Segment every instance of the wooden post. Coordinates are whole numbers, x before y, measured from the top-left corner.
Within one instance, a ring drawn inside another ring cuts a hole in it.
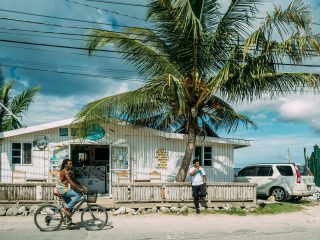
[[[36,188],[36,200],[42,200],[42,189],[41,185],[37,185]]]

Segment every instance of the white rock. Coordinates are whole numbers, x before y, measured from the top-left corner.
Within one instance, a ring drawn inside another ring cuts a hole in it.
[[[113,215],[119,215],[127,213],[126,212],[126,208],[127,207],[123,206],[121,207],[113,213],[115,214]]]
[[[170,211],[170,209],[166,207],[161,207],[160,210],[161,213],[169,213]]]
[[[153,210],[151,209],[147,209],[146,213],[153,213]]]
[[[29,210],[30,215],[34,215],[34,214],[40,206],[36,205],[32,206]]]
[[[27,216],[29,213],[29,211],[26,211],[22,213],[22,216]]]
[[[175,213],[179,212],[179,208],[177,207],[171,207],[170,210],[171,212]]]
[[[183,214],[188,213],[188,207],[187,206],[183,206],[180,210],[180,214],[181,213]]]
[[[22,214],[26,211],[26,207],[24,206],[20,207],[18,210],[18,214]]]
[[[2,207],[0,207],[0,216],[5,216],[6,214],[6,208]]]
[[[139,213],[145,212],[147,210],[145,208],[141,207],[136,211]]]
[[[135,210],[130,208],[126,208],[126,213],[130,214],[129,213],[131,214],[135,212]]]
[[[9,208],[6,212],[6,216],[17,216],[18,214],[18,209],[13,207],[11,208]]]
[[[223,204],[223,209],[227,211],[231,209],[231,206],[229,204],[225,204],[224,206]]]
[[[152,209],[152,213],[157,213],[157,207],[155,205]]]
[[[275,202],[275,196],[272,195],[268,197],[267,201],[274,202]]]

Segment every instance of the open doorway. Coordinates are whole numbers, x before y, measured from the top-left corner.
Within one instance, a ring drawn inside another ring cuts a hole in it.
[[[110,160],[110,145],[78,144],[72,144],[70,147],[71,159],[73,163],[74,175],[77,180],[88,187],[88,189],[94,191],[98,191],[98,193],[109,193],[109,182]]]

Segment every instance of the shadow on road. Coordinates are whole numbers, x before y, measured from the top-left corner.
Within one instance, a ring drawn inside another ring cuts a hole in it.
[[[79,222],[72,223],[72,225],[70,226],[62,226],[56,231],[72,230],[78,230],[85,229],[85,226],[83,225],[81,221]],[[115,227],[110,224],[112,223],[107,224],[104,228],[103,228],[99,230],[92,230],[86,229],[88,231],[104,231],[109,230]]]

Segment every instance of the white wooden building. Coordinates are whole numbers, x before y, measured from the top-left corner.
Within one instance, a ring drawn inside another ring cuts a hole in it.
[[[62,160],[66,158],[72,159],[75,177],[92,189],[102,192],[110,193],[112,183],[124,181],[133,182],[143,181],[147,182],[155,176],[162,182],[173,182],[179,169],[185,151],[187,135],[163,132],[147,128],[134,128],[129,125],[113,124],[95,125],[86,139],[77,139],[76,134],[77,130],[71,127],[72,119],[60,121],[0,133],[1,165],[0,182],[24,182],[55,181]],[[207,137],[203,139],[198,139],[194,155],[200,158],[206,171],[208,182],[232,182],[234,177],[233,167],[234,155],[234,149],[250,146],[252,141],[236,139]]]

